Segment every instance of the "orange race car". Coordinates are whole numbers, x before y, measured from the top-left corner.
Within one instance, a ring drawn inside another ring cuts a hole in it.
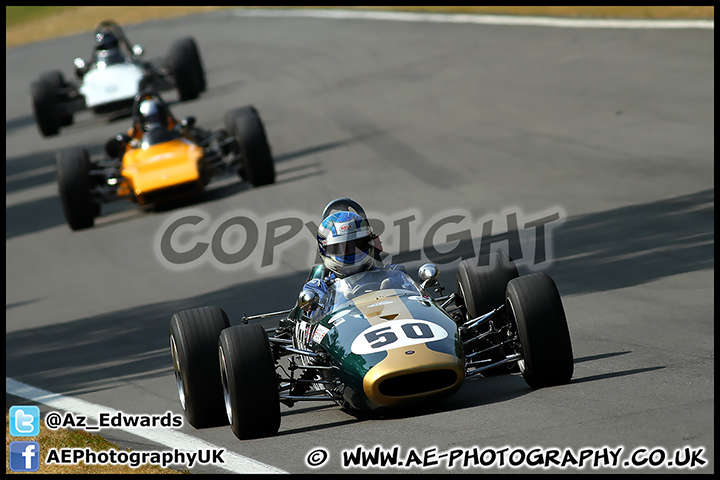
[[[225,172],[235,172],[254,186],[272,184],[275,180],[275,167],[261,118],[254,106],[245,106],[225,112],[224,127],[214,131],[202,129],[195,125],[195,118],[190,116],[178,121],[156,91],[145,91],[135,98],[133,108],[133,124],[127,133],[112,138],[105,144],[105,156],[92,160],[85,148],[68,149],[58,153],[56,163],[57,180],[65,217],[72,231],[92,227],[96,217],[100,215],[100,205],[123,197],[142,205],[156,204],[200,193],[214,175]]]

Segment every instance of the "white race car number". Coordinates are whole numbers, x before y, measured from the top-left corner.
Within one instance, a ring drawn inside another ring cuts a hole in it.
[[[352,353],[362,355],[415,345],[443,339],[448,336],[447,331],[438,325],[427,321],[414,319],[397,319],[369,327],[358,335],[353,342],[351,348]]]

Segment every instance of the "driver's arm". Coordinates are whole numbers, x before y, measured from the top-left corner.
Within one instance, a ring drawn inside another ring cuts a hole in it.
[[[324,280],[317,278],[309,281],[303,286],[303,290],[309,290],[315,292],[318,298],[317,306],[323,304],[328,291],[328,286]],[[309,306],[303,308],[308,308],[307,313],[311,313],[314,309],[311,310]]]
[[[316,278],[309,281],[304,285],[303,289],[311,290],[317,293],[318,297],[322,299],[326,295],[328,290],[328,286],[323,279]]]

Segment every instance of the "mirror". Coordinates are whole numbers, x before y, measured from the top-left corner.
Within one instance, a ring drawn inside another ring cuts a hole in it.
[[[133,44],[132,51],[134,56],[142,56],[144,52],[144,50],[142,46],[138,44],[134,45]]]
[[[435,264],[430,263],[426,263],[420,267],[418,273],[418,277],[421,283],[421,287],[423,288],[437,284],[437,282],[439,275],[439,270]]]
[[[78,57],[79,58],[75,58],[73,62],[75,67],[75,73],[78,78],[82,78],[85,72],[85,68],[86,66],[84,61],[82,58]]]
[[[316,308],[318,304],[319,300],[317,293],[314,291],[305,289],[299,294],[298,301],[298,306],[306,312],[310,312]]]

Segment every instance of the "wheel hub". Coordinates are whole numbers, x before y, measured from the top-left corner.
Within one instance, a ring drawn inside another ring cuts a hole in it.
[[[173,366],[179,398],[184,412],[186,409],[186,402],[184,388],[184,384],[182,379],[179,356],[173,334],[170,338],[172,358],[173,358]]]
[[[232,425],[232,409],[229,389],[228,384],[227,372],[226,367],[226,361],[224,353],[222,347],[219,347],[220,366],[221,372],[221,380],[223,391],[223,396],[225,405],[226,413],[228,420],[229,424]]]

